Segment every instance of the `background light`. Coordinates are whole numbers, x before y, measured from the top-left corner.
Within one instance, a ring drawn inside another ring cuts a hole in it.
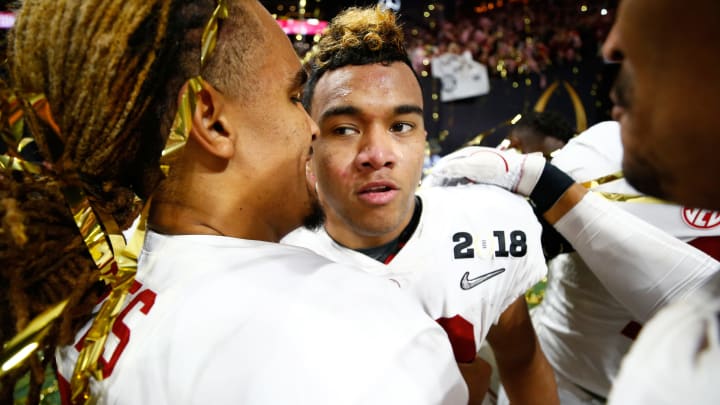
[[[0,12],[0,29],[7,29],[11,28],[14,24],[15,20],[15,16],[13,13],[9,12]]]

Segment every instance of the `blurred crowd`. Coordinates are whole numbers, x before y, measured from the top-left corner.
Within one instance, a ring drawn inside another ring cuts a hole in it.
[[[542,83],[546,71],[553,66],[570,66],[580,63],[585,57],[598,55],[601,42],[607,35],[613,20],[614,10],[595,6],[591,7],[574,2],[499,1],[495,3],[489,3],[482,7],[476,7],[472,13],[461,13],[454,19],[441,19],[435,24],[418,24],[406,26],[408,44],[414,68],[419,73],[425,71],[429,73],[431,58],[449,52],[459,54],[469,52],[475,60],[487,66],[491,76],[502,77],[534,73],[540,75]]]
[[[614,2],[602,5],[562,0],[548,1],[514,0],[496,0],[466,10],[461,8],[452,13],[447,6],[437,5],[422,18],[404,18],[407,45],[414,68],[419,73],[431,74],[431,58],[447,53],[462,54],[467,52],[477,61],[487,66],[491,76],[504,78],[530,74],[539,75],[541,87],[545,87],[545,74],[549,69],[578,65],[587,57],[599,57],[599,49],[611,26],[615,12]],[[292,40],[297,53],[303,57],[310,51],[315,40],[311,35]]]

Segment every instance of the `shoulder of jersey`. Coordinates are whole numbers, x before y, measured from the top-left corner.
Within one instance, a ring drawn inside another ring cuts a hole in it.
[[[621,159],[623,151],[620,135],[620,128],[618,123],[614,121],[606,121],[594,125],[572,139],[561,149],[553,154],[552,164],[569,174],[577,181],[582,182],[621,171]]]
[[[325,235],[321,230],[315,231],[309,230],[305,228],[301,227],[291,232],[287,235],[281,239],[280,243],[287,245],[297,246],[311,248],[314,246],[319,245],[322,237]]]
[[[418,194],[423,200],[423,208],[428,207],[432,210],[438,210],[438,206],[443,207],[441,215],[450,217],[454,213],[475,213],[490,212],[494,215],[499,212],[508,212],[518,211],[518,213],[525,211],[532,215],[530,206],[525,198],[496,186],[480,184],[468,184],[449,187],[430,187],[418,190]]]
[[[286,245],[291,245],[295,248],[301,249],[306,252],[309,251],[314,255],[319,255],[333,262],[348,263],[353,263],[357,261],[357,256],[354,251],[341,247],[329,237],[329,236],[322,228],[314,231],[303,228],[298,228],[283,238],[280,242]]]

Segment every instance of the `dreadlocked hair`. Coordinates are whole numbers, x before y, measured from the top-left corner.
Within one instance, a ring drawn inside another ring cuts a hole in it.
[[[354,7],[349,8],[337,15],[330,23],[325,33],[319,42],[313,56],[309,62],[310,70],[310,76],[305,88],[303,102],[307,110],[310,110],[314,89],[319,79],[328,71],[334,70],[349,65],[364,65],[377,63],[390,64],[394,62],[403,62],[412,68],[404,42],[404,37],[401,25],[396,20],[396,16],[393,12],[378,5],[364,8]]]
[[[199,74],[221,91],[240,94],[252,86],[246,76],[253,50],[262,47],[243,40],[223,41],[223,37],[238,38],[236,32],[251,33],[259,27],[238,0],[230,2],[230,18],[221,22],[217,46],[204,68],[200,67],[200,48],[203,29],[217,3],[213,0],[24,0],[8,42],[10,85],[16,94],[43,93],[47,98],[60,134],[56,134],[48,125],[31,125],[40,163],[53,167],[54,175],[41,175],[9,170],[0,173],[0,340],[5,343],[25,327],[35,316],[64,299],[70,300],[41,343],[39,353],[0,380],[0,403],[13,403],[13,390],[18,378],[31,371],[28,403],[37,403],[46,365],[57,346],[69,344],[80,326],[86,322],[106,287],[99,281],[96,267],[89,254],[62,193],[63,186],[75,186],[84,191],[95,210],[111,215],[122,229],[129,226],[141,207],[138,198],[145,199],[155,190],[163,177],[159,167],[159,159],[177,107],[177,94],[186,80]],[[23,110],[29,122],[40,121],[31,107]]]

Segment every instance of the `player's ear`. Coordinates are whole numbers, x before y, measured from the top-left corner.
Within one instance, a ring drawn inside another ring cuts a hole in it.
[[[305,168],[306,170],[306,176],[308,180],[311,184],[315,184],[317,181],[317,179],[314,172],[313,171],[312,162],[308,161]]]
[[[314,187],[317,194],[318,190],[318,185],[317,178],[313,170],[313,166],[312,161],[308,161],[305,168],[306,170],[306,176],[308,183],[312,184]]]
[[[225,115],[227,105],[227,101],[223,94],[219,92],[211,85],[204,81],[200,81],[201,89],[197,92],[196,103],[192,116],[192,128],[191,135],[200,146],[209,153],[222,159],[229,159],[235,154],[235,141]]]

